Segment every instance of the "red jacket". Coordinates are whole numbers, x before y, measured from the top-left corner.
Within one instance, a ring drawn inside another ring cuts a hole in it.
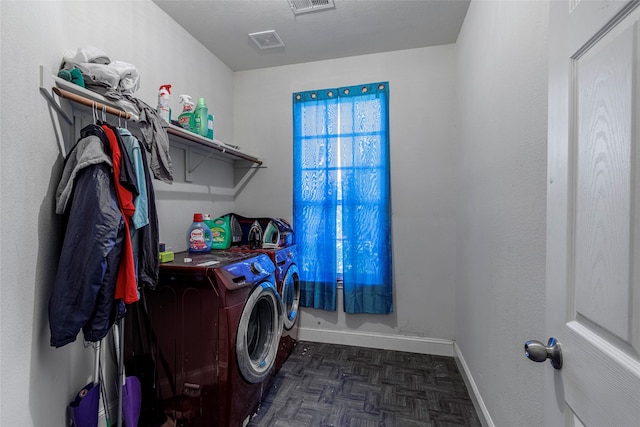
[[[116,136],[112,129],[106,125],[101,125],[106,134],[111,148],[114,173],[114,180],[117,199],[119,207],[124,217],[125,229],[125,235],[123,248],[116,286],[114,298],[123,300],[125,304],[129,304],[138,301],[137,283],[132,245],[130,235],[129,222],[135,210],[133,200],[134,196],[129,190],[122,186],[119,180],[122,155]]]

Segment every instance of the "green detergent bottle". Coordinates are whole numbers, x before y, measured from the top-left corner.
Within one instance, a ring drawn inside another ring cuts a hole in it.
[[[220,250],[229,249],[231,245],[232,238],[230,224],[230,220],[229,216],[225,216],[217,218],[212,221],[210,226],[212,238],[212,243],[211,248]]]
[[[203,217],[203,221],[209,228],[211,231],[214,227],[214,222],[211,218],[210,214],[205,214]]]
[[[195,108],[193,116],[194,118],[194,132],[202,136],[206,137],[208,130],[208,110],[205,99],[201,97],[202,98],[198,98],[197,104]]]

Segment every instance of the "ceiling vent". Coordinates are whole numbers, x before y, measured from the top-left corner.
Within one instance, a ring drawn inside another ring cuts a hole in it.
[[[273,29],[268,31],[258,32],[249,34],[249,36],[260,49],[269,49],[279,47],[283,47],[284,43],[277,33]]]
[[[334,0],[288,0],[289,4],[295,16],[296,15],[325,9],[330,9],[335,7]]]

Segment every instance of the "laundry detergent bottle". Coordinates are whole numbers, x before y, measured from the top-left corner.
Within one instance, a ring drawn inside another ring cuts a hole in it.
[[[211,228],[212,242],[212,249],[220,249],[222,250],[230,248],[232,239],[230,224],[230,220],[229,216],[224,216],[213,220],[213,224]]]
[[[195,132],[201,136],[206,137],[208,130],[208,109],[206,103],[205,98],[198,98],[197,104],[194,113],[194,120]]]
[[[211,218],[211,215],[209,214],[204,214],[203,218],[203,222],[211,229],[213,233],[214,224],[214,222]]]
[[[194,213],[193,222],[189,228],[186,236],[187,244],[187,248],[190,253],[205,253],[210,252],[212,245],[212,236],[210,228],[203,222],[203,217],[202,213]]]
[[[194,120],[194,104],[190,95],[180,95],[180,102],[183,106],[183,110],[178,119],[180,127],[193,132],[195,131]]]

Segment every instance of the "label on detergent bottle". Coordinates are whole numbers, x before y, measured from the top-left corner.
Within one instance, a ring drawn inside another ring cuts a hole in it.
[[[226,233],[224,229],[222,227],[214,226],[212,229],[212,241],[217,245],[224,245],[224,243],[226,239]]]
[[[207,250],[206,235],[207,233],[201,228],[195,228],[190,231],[189,246],[189,250],[194,251],[198,251],[198,252]]]

